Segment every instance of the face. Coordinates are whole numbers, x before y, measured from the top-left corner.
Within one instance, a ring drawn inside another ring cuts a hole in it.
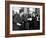
[[[32,16],[35,17],[35,13],[33,13]]]
[[[20,17],[23,17],[21,16],[25,13],[21,12],[23,13],[20,13]]]

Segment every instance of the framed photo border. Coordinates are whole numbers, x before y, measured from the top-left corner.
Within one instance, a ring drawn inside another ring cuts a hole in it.
[[[45,5],[46,4],[42,3],[30,2],[26,2],[20,1],[22,2],[18,1],[5,1],[5,37],[13,37],[24,36],[28,36],[41,35],[45,35]],[[16,4],[29,5],[36,5],[43,6],[43,10],[42,8],[43,12],[43,20],[42,27],[43,25],[42,31],[44,32],[40,33],[31,33],[19,34],[10,34],[10,4]]]

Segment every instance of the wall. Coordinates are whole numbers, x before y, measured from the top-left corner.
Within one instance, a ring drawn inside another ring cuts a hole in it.
[[[0,0],[0,38],[5,38],[4,36],[5,36],[5,0]],[[40,35],[40,36],[26,36],[26,37],[24,36],[24,37],[16,37],[16,38],[46,38],[46,35]],[[46,0],[16,0],[16,1],[43,2],[46,3],[45,1],[46,1]],[[45,19],[46,19],[46,13],[45,13]],[[45,28],[45,34],[46,34],[46,28]],[[45,7],[46,7],[46,4],[45,4]],[[13,38],[12,36],[11,38]],[[46,20],[45,20],[46,23]],[[45,11],[46,12],[46,11]],[[45,24],[46,25],[46,24]],[[45,27],[46,27],[46,26]],[[9,37],[10,38],[10,37]],[[15,38],[15,37],[14,38]]]

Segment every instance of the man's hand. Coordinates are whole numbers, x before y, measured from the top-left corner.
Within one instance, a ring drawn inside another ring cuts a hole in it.
[[[16,24],[19,26],[21,26],[21,24],[19,23]]]
[[[27,20],[32,21],[32,18],[27,18]]]

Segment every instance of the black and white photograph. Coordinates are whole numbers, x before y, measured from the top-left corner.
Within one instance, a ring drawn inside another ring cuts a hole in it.
[[[39,30],[40,28],[40,8],[36,8],[28,7],[13,7],[12,10],[13,8],[12,13],[13,25],[12,24],[13,28],[13,32],[15,30],[21,30],[19,31],[24,30]]]

